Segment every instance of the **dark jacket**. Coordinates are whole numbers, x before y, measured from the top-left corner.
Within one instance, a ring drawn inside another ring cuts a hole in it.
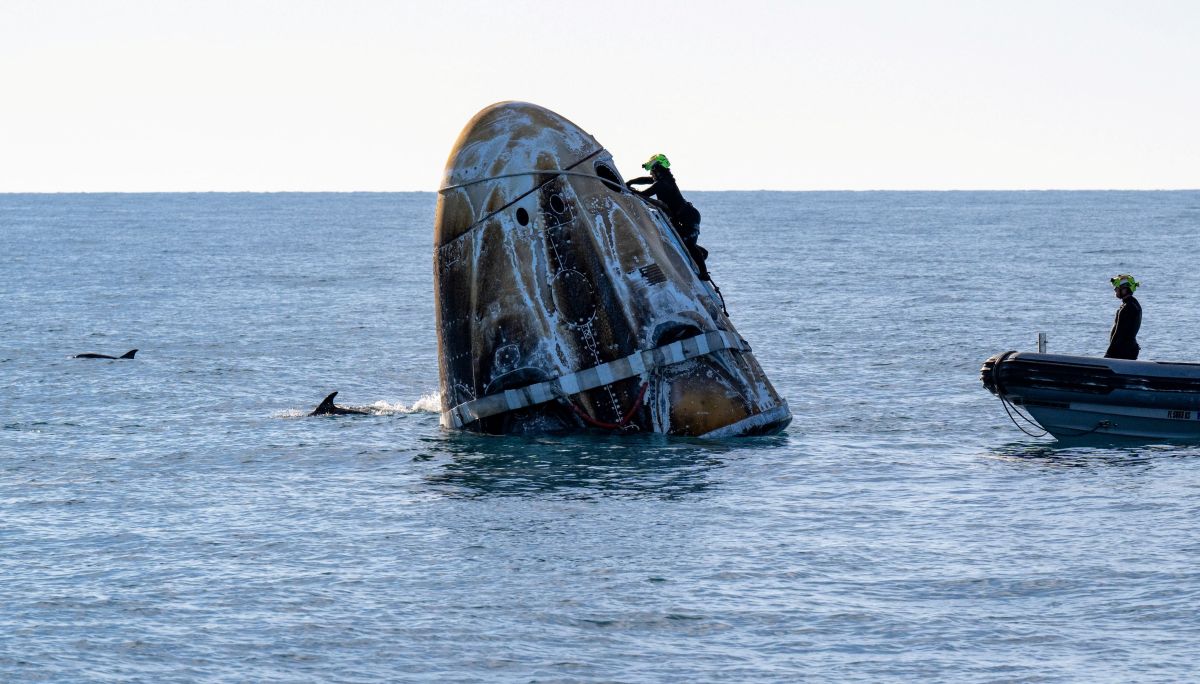
[[[1110,334],[1109,346],[1105,354],[1105,358],[1112,358],[1136,360],[1140,351],[1136,336],[1140,329],[1142,314],[1140,304],[1132,294],[1123,299],[1121,305],[1116,312],[1113,325]]]
[[[634,191],[642,197],[653,197],[664,204],[673,223],[680,229],[685,239],[695,240],[701,218],[699,212],[683,196],[672,173],[669,169],[658,168],[653,176],[638,177],[627,181],[627,186],[650,184],[645,190]]]

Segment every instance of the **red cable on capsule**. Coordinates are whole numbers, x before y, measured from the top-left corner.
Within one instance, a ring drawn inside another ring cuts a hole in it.
[[[642,385],[638,395],[633,405],[626,415],[618,423],[610,423],[597,420],[575,405],[574,401],[567,397],[568,403],[574,412],[583,420],[590,425],[603,429],[614,430],[619,430],[624,428],[630,422],[637,411],[641,406],[646,392],[650,383],[645,381]]]

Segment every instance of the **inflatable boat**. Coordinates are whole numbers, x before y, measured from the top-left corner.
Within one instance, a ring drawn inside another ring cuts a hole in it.
[[[1009,351],[990,357],[981,368],[981,380],[986,388],[1001,399],[1016,424],[1023,410],[1047,432],[1061,440],[1091,435],[1170,440],[1200,440],[1200,363],[1157,362]]]

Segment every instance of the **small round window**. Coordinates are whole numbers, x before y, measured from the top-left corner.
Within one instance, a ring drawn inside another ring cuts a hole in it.
[[[625,188],[624,184],[620,177],[614,169],[604,162],[595,162],[594,167],[597,175],[607,187],[617,192],[623,192]]]
[[[525,208],[518,208],[516,212],[516,218],[518,222],[521,226],[527,226],[529,222],[529,214]]]

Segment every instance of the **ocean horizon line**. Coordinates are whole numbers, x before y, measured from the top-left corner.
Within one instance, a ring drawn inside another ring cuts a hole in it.
[[[856,189],[852,188],[830,189],[693,189],[683,188],[684,192],[695,193],[909,193],[1094,193],[1100,192],[1153,193],[1198,192],[1200,187],[1181,187],[1177,188],[956,188],[934,189],[884,188]],[[439,194],[436,190],[62,190],[46,191],[0,190],[0,196],[33,195],[347,195],[418,194]]]

